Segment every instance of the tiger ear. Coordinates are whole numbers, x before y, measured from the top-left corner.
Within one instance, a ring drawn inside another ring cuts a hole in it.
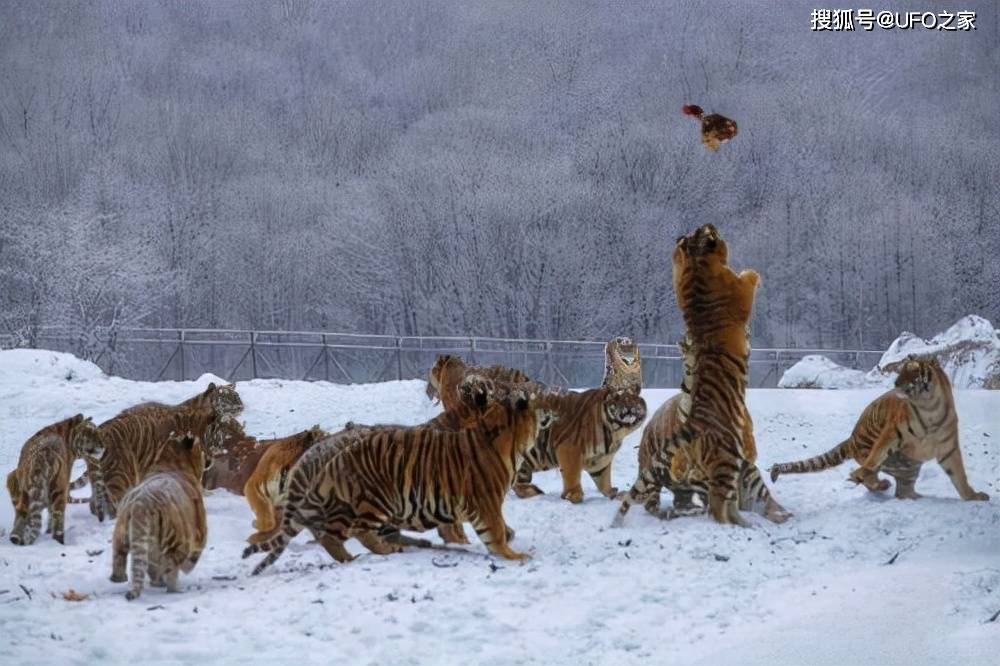
[[[213,382],[211,382],[206,389],[205,392],[206,395],[210,395],[214,393],[218,389],[217,385]]]
[[[908,361],[908,358],[888,363],[879,367],[879,371],[883,374],[896,373],[900,370],[903,364]]]

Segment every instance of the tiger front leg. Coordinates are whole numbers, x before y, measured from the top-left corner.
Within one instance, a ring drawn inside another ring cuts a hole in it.
[[[620,495],[619,489],[611,485],[611,469],[612,465],[610,461],[605,467],[599,470],[595,471],[588,470],[588,473],[597,487],[604,496],[610,499],[618,499]]]
[[[507,527],[499,506],[488,511],[487,515],[478,514],[472,523],[480,539],[490,552],[510,560],[526,560],[531,558],[530,554],[516,551],[510,548],[507,538]]]
[[[523,460],[518,468],[513,489],[516,495],[520,498],[527,498],[543,494],[545,493],[536,485],[532,484],[533,468],[530,462],[527,459]]]
[[[584,496],[581,483],[583,468],[583,453],[575,446],[567,444],[557,448],[556,456],[563,482],[563,490],[560,497],[574,503],[582,503]]]
[[[954,438],[954,447],[938,458],[938,463],[945,471],[962,499],[968,501],[989,501],[989,495],[984,492],[974,490],[968,482],[961,453],[958,444],[957,433]]]

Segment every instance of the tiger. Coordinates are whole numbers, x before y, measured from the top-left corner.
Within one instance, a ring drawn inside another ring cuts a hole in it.
[[[498,399],[500,394],[492,381],[479,375],[471,374],[462,381],[458,388],[457,395],[460,401],[457,405],[425,423],[424,426],[444,431],[454,432],[474,426],[488,406]],[[439,525],[437,530],[441,538],[447,543],[462,545],[470,543],[460,524]],[[395,544],[423,547],[431,547],[430,541],[403,536],[396,530],[390,530],[388,534],[382,534],[385,539]],[[261,527],[259,517],[255,527],[259,530],[248,538],[249,544],[257,543],[271,537],[277,525],[272,521]],[[349,422],[344,431],[355,430],[354,435],[357,436],[357,429],[396,428],[406,426],[364,426]],[[274,505],[278,514],[282,503],[280,498]],[[508,528],[508,542],[513,538],[513,530]]]
[[[747,410],[744,402],[748,373],[749,347],[746,332],[759,276],[755,271],[745,270],[737,275],[728,265],[728,246],[713,225],[707,224],[678,239],[672,257],[674,290],[695,351],[690,414],[676,437],[678,446],[685,451],[687,476],[704,484],[708,491],[708,509],[717,522],[749,526],[740,514],[739,476],[751,453],[745,435]],[[676,447],[668,446],[657,452],[652,465],[641,472],[636,482],[624,496],[614,524],[620,525],[632,504],[647,497],[658,484],[657,475],[666,475],[673,462],[664,454]]]
[[[642,384],[641,355],[638,345],[629,338],[620,336],[612,339],[605,346],[605,366],[602,386],[632,390],[640,392]]]
[[[262,551],[270,552],[251,572],[256,576],[278,559],[290,541],[303,529],[309,529],[336,561],[345,562],[353,559],[342,543],[353,535],[374,552],[397,552],[401,547],[381,540],[377,532],[384,527],[422,531],[438,525],[471,522],[489,552],[511,560],[529,559],[529,554],[512,550],[507,542],[506,524],[502,512],[503,500],[514,479],[517,457],[522,455],[553,416],[550,412],[537,406],[534,397],[522,391],[512,391],[505,399],[492,403],[472,427],[453,432],[419,426],[407,428],[357,428],[339,434],[349,441],[321,443],[309,450],[292,470],[280,531],[269,540],[247,546],[243,558]]]
[[[156,402],[147,402],[132,406],[122,411],[118,416],[153,416],[158,415],[167,417],[180,411],[210,409],[214,411],[219,422],[236,418],[242,413],[244,406],[234,384],[218,385],[212,381],[204,391],[176,405],[172,405]],[[82,488],[88,481],[93,467],[89,466],[87,470],[70,485],[72,489]],[[92,514],[96,512],[97,497],[93,497],[91,503]],[[209,441],[205,443],[212,449],[218,442]]]
[[[493,381],[522,384],[531,387],[537,391],[544,390],[522,371],[498,365],[483,367],[468,366],[461,358],[451,355],[440,355],[430,371],[426,391],[428,398],[440,401],[446,411],[459,406],[461,402],[456,390],[464,378],[471,374]]]
[[[107,495],[104,499],[110,516],[115,518],[118,506],[127,491],[139,483],[153,466],[171,433],[190,432],[204,443],[217,443],[221,433],[216,410],[207,405],[182,409],[178,408],[159,408],[140,411],[126,411],[100,425],[98,431],[106,449],[100,464],[103,474],[103,487]]]
[[[772,481],[776,481],[780,475],[820,471],[839,465],[850,456],[861,466],[850,474],[849,480],[881,493],[889,489],[889,481],[878,477],[878,471],[883,471],[896,479],[895,498],[916,499],[920,497],[914,487],[922,464],[934,458],[943,468],[962,499],[969,501],[988,501],[987,493],[975,491],[968,482],[959,444],[958,418],[950,381],[936,358],[910,355],[903,359],[880,368],[885,372],[898,372],[894,388],[880,396],[864,409],[849,438],[825,453],[801,461],[775,464],[770,471]]]
[[[66,504],[69,497],[70,476],[73,464],[79,458],[89,461],[98,461],[105,454],[101,439],[95,437],[92,421],[79,414],[41,429],[22,446],[17,467],[6,477],[7,488],[15,511],[15,520],[9,539],[14,545],[32,545],[41,533],[42,511],[48,510],[48,521],[46,530],[60,545],[65,543],[64,525]],[[100,485],[102,479],[96,478],[95,487]]]
[[[146,575],[154,587],[165,586],[168,592],[177,592],[178,571],[190,573],[200,558],[207,539],[207,524],[201,480],[208,463],[200,437],[188,433],[170,435],[161,447],[158,459],[141,482],[129,490],[122,500],[112,539],[113,559],[111,582],[127,582],[126,564],[131,553],[131,585],[124,598],[132,601],[141,595]]]
[[[651,417],[643,431],[639,449],[639,471],[650,470],[655,480],[644,503],[647,512],[664,519],[701,513],[707,505],[708,486],[703,479],[692,478],[690,457],[687,450],[679,444],[678,434],[690,414],[695,355],[690,339],[684,338],[677,343],[682,355],[683,371],[681,391],[658,408]],[[756,464],[756,452],[752,419],[746,411],[743,436],[746,442],[747,461],[741,465],[739,481],[739,509],[757,511],[773,522],[783,523],[792,515],[773,498],[761,477]],[[660,509],[660,487],[667,487],[674,497],[673,507],[665,511]],[[669,462],[664,468],[657,468],[654,462],[658,459]],[[701,508],[693,502],[696,494],[701,501]]]
[[[263,447],[263,453],[255,467],[251,468],[249,476],[243,486],[242,492],[255,516],[253,527],[259,531],[269,532],[277,526],[276,507],[280,505],[287,490],[287,483],[290,470],[302,455],[313,445],[330,434],[315,426],[309,429],[281,439],[265,440],[259,442]]]
[[[212,381],[204,391],[176,405],[169,405],[157,402],[148,402],[135,405],[124,410],[123,414],[147,412],[153,410],[165,409],[169,410],[186,409],[199,409],[210,406],[216,413],[219,419],[222,420],[228,417],[235,418],[241,414],[244,408],[242,400],[237,391],[235,384],[226,384],[219,386]]]
[[[541,433],[533,446],[525,452],[524,459],[518,467],[514,491],[519,498],[527,498],[542,494],[542,490],[532,483],[533,472],[559,468],[563,481],[562,498],[574,503],[582,503],[584,495],[581,482],[582,473],[585,469],[601,493],[608,498],[616,498],[619,490],[611,485],[613,459],[625,438],[641,426],[646,416],[646,403],[637,393],[629,389],[604,387],[564,394],[540,394],[537,399],[541,406],[550,410],[556,415],[557,420],[550,429]]]

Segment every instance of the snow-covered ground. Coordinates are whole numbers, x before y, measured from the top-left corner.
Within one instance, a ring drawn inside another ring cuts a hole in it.
[[[581,664],[994,663],[1000,647],[1000,621],[986,622],[1000,606],[1000,391],[958,391],[962,446],[972,485],[993,495],[991,503],[962,503],[943,472],[933,463],[926,465],[917,486],[924,499],[905,502],[871,494],[844,481],[852,465],[819,474],[781,477],[774,493],[796,516],[780,527],[752,515],[753,529],[719,526],[702,517],[659,522],[635,507],[622,529],[609,529],[616,507],[585,481],[586,501],[576,507],[558,499],[558,472],[535,475],[547,495],[522,501],[509,495],[504,512],[517,533],[515,547],[534,553],[525,565],[490,558],[469,529],[472,545],[447,551],[411,551],[387,557],[369,554],[352,541],[348,548],[362,556],[349,564],[335,564],[303,535],[264,576],[250,578],[252,562],[239,559],[252,516],[243,499],[217,490],[208,495],[209,545],[196,570],[182,578],[180,595],[148,588],[137,602],[124,601],[125,584],[110,583],[112,524],[98,524],[81,505],[69,509],[65,547],[43,535],[33,547],[16,547],[0,538],[0,663],[278,663]],[[141,400],[181,401],[210,381],[152,384],[105,377],[90,365],[52,352],[0,351],[0,473],[13,468],[20,444],[40,427],[78,411],[102,420]],[[290,433],[317,423],[334,430],[347,421],[417,423],[436,414],[419,381],[353,386],[260,380],[240,384],[248,431],[261,436]],[[752,390],[749,395],[762,466],[827,450],[848,434],[859,412],[879,391]],[[621,488],[635,479],[637,434],[627,440],[616,461],[614,479]],[[674,391],[644,391],[651,412]],[[10,529],[13,509],[7,500],[0,501],[0,528]],[[72,603],[61,596],[71,588],[89,599]]]
[[[969,315],[959,320],[945,331],[926,341],[912,333],[904,332],[891,344],[874,368],[867,372],[843,367],[823,355],[810,355],[803,358],[784,373],[778,384],[779,388],[820,388],[827,389],[888,388],[893,385],[895,374],[883,374],[879,368],[904,358],[910,354],[936,356],[955,388],[987,388],[1000,389],[1000,331],[994,328],[990,321],[975,315]]]

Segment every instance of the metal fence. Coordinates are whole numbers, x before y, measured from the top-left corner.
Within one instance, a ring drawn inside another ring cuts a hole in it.
[[[417,337],[308,332],[142,328],[102,330],[84,335],[63,328],[42,328],[33,336],[32,347],[72,353],[95,363],[108,373],[139,380],[190,380],[208,372],[230,381],[264,378],[323,380],[338,383],[361,383],[425,377],[439,354],[454,354],[480,365],[500,364],[524,370],[529,376],[552,385],[580,388],[600,385],[603,373],[604,342],[562,341],[468,337]],[[879,362],[882,351],[796,349],[752,349],[750,363],[750,386],[774,387],[786,369],[808,354],[821,354],[846,367],[867,370]],[[676,345],[640,343],[645,387],[655,388],[678,387],[682,374],[681,355]],[[0,346],[14,346],[15,339],[0,337]]]

